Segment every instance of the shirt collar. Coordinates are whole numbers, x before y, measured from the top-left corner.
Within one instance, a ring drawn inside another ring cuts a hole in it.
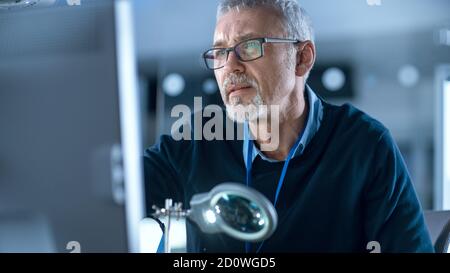
[[[323,114],[323,106],[321,101],[310,87],[306,84],[305,94],[307,98],[307,102],[309,106],[309,109],[305,128],[301,139],[295,150],[293,157],[300,156],[303,152],[305,148],[309,143],[319,128],[322,120]],[[245,164],[247,165],[247,155],[248,149],[247,144],[253,145],[252,154],[251,158],[253,162],[255,158],[259,155],[263,160],[270,162],[280,162],[277,160],[271,159],[266,156],[258,149],[253,141],[249,142],[248,140],[249,134],[245,132],[249,130],[247,122],[244,126],[243,156]]]

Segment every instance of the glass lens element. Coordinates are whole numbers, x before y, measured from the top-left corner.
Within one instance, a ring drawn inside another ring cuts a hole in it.
[[[262,54],[261,43],[259,40],[250,40],[242,43],[237,46],[236,50],[243,61],[247,61],[259,58]]]
[[[204,54],[204,58],[208,67],[208,68],[213,69],[223,66],[225,64],[227,57],[227,50],[225,49],[211,49]]]
[[[228,226],[238,231],[246,233],[254,233],[262,230],[267,222],[267,220],[261,209],[253,202],[243,197],[229,194],[224,194],[218,201],[216,205],[216,212]]]

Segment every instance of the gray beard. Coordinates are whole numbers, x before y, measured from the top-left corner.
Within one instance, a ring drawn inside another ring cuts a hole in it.
[[[263,101],[259,93],[255,96],[249,104],[245,105],[241,102],[241,97],[233,97],[231,103],[226,104],[226,108],[228,117],[232,120],[239,123],[244,123],[245,121],[249,122],[256,121],[260,116],[265,115],[267,116],[267,107],[263,107]]]

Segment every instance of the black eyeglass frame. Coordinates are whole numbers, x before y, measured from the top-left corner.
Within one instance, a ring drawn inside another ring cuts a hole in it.
[[[228,60],[229,54],[232,50],[234,52],[238,59],[242,62],[248,62],[256,60],[263,57],[264,55],[264,43],[291,43],[296,44],[301,43],[301,41],[296,39],[278,38],[271,38],[266,37],[262,38],[252,38],[244,40],[236,44],[235,46],[227,48],[217,47],[209,49],[202,54],[202,57],[204,61],[207,68],[211,70],[215,70],[223,68],[226,64]],[[254,41],[255,40],[260,42],[261,55],[255,58],[248,60],[243,60],[239,54],[236,50],[236,48],[240,46],[242,44],[250,41]],[[224,63],[221,67],[213,68],[209,67],[207,60],[211,58],[207,58],[207,53],[213,50],[226,50],[226,58]]]

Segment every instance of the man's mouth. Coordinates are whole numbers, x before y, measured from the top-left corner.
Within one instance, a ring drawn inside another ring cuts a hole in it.
[[[230,95],[234,93],[242,93],[240,92],[247,90],[245,89],[249,89],[253,87],[251,86],[235,86],[231,87],[228,91],[228,95]]]

